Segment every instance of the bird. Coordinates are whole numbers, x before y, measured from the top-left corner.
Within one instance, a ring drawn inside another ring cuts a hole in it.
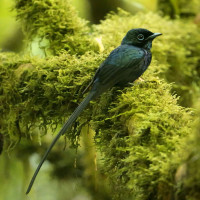
[[[88,94],[71,115],[65,123],[48,148],[35,171],[27,189],[26,194],[28,194],[32,187],[38,173],[43,164],[51,150],[57,141],[71,126],[76,120],[91,100],[93,100],[98,97],[103,93],[115,86],[126,87],[128,83],[133,83],[137,79],[143,74],[151,63],[152,55],[151,51],[152,45],[152,41],[158,36],[163,35],[160,33],[154,33],[146,29],[142,28],[136,28],[128,31],[125,36],[122,40],[121,45],[114,49],[102,63],[97,70],[92,80],[88,86],[85,90],[86,91],[91,88]]]

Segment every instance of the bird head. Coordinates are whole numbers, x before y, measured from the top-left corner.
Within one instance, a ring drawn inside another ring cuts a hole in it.
[[[154,33],[146,29],[140,28],[136,28],[138,29],[132,29],[128,31],[126,35],[123,39],[121,44],[124,45],[124,44],[131,45],[143,48],[150,50],[152,46],[152,43],[153,39],[160,35],[163,35],[160,33]]]

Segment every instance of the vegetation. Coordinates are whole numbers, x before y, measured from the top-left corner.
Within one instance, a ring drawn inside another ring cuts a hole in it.
[[[70,141],[70,145],[79,149],[81,145],[96,145],[91,151],[91,157],[87,159],[81,169],[88,175],[80,175],[88,179],[86,186],[93,199],[133,199],[137,200],[156,199],[199,199],[199,181],[200,175],[198,171],[199,165],[199,130],[198,113],[194,108],[199,97],[200,89],[200,58],[199,54],[200,48],[199,27],[190,20],[181,18],[173,20],[150,12],[132,15],[121,9],[116,13],[110,13],[100,24],[89,26],[87,22],[79,17],[69,1],[57,0],[34,0],[28,1],[16,0],[16,8],[17,18],[22,26],[26,41],[26,47],[22,53],[0,53],[0,107],[1,117],[0,121],[1,133],[5,139],[4,151],[8,150],[20,140],[25,141],[18,144],[18,153],[23,154],[27,165],[27,161],[31,154],[35,152],[38,141],[44,140],[42,136],[48,132],[57,132],[67,118],[73,111],[83,98],[82,92],[90,81],[96,70],[112,49],[119,45],[124,35],[129,29],[139,27],[146,28],[154,32],[160,32],[164,35],[155,41],[153,47],[153,62],[143,76],[144,82],[137,82],[124,89],[114,88],[93,102],[89,106],[66,135],[67,141]],[[30,47],[36,40],[45,57],[41,58],[32,56]],[[57,156],[62,153],[55,148],[54,152]],[[86,142],[87,132],[89,132],[90,142]],[[53,169],[58,172],[61,168],[55,165]],[[83,134],[83,141],[79,138]],[[58,178],[62,176],[55,173]],[[62,160],[67,155],[62,155]],[[97,153],[97,162],[95,159]]]

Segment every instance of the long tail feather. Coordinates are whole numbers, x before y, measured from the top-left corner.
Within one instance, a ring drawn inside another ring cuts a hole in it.
[[[54,139],[49,147],[45,153],[36,170],[30,182],[27,190],[26,193],[27,194],[29,193],[32,187],[38,173],[39,173],[40,169],[42,166],[48,155],[55,144],[60,137],[60,136],[64,134],[67,130],[78,117],[91,100],[93,99],[96,93],[95,91],[91,91],[88,95],[81,103],[72,114],[66,122],[62,128]]]

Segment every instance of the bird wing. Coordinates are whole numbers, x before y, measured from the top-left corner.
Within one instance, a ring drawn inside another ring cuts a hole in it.
[[[137,74],[139,70],[140,72],[141,70],[141,65],[143,65],[143,63],[145,55],[144,51],[136,47],[128,45],[121,45],[112,52],[101,66],[96,73],[94,78],[99,80],[102,84],[107,84],[111,81],[114,85],[115,84],[119,81],[121,81],[124,77],[124,79],[127,78],[122,76],[126,74],[129,75],[130,72],[133,73]]]
[[[143,59],[145,55],[144,51],[139,48],[133,46],[127,45],[122,45],[117,48],[113,50],[107,58],[100,66],[97,70],[92,80],[84,91],[83,94],[87,91],[89,87],[94,85],[94,81],[95,83],[97,81],[101,83],[101,86],[105,85],[109,85],[111,87],[116,84],[124,78],[125,80],[126,76],[124,77],[124,73],[129,74],[130,72],[136,76],[137,76],[137,71],[142,69],[140,69],[140,68],[143,63]]]

